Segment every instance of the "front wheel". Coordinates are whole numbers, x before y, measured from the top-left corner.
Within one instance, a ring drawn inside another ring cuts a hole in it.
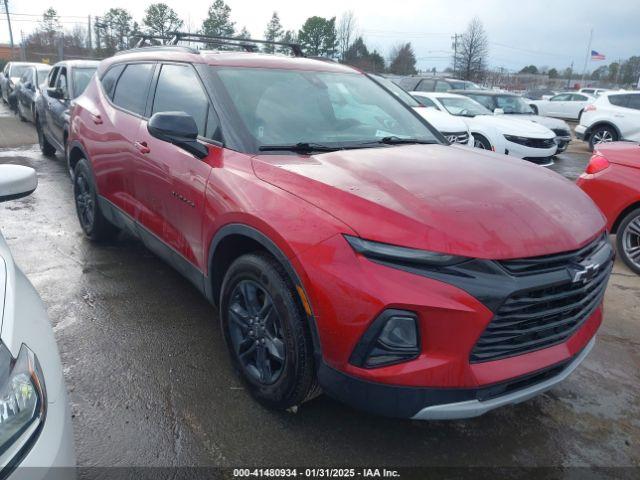
[[[233,364],[252,395],[258,400],[271,408],[284,409],[300,404],[312,396],[316,388],[312,343],[304,315],[296,300],[296,292],[283,269],[272,257],[262,253],[241,255],[229,268],[223,282],[220,302],[220,317],[221,327]]]
[[[42,126],[39,119],[36,118],[36,128],[38,139],[39,144],[42,154],[48,157],[53,157],[55,154],[55,148],[47,139],[43,131]]]
[[[538,115],[539,113],[538,107],[535,105],[530,105],[530,106],[532,110],[535,115]]]
[[[101,241],[110,239],[117,234],[118,229],[105,218],[100,208],[97,197],[96,187],[91,172],[90,167],[86,159],[81,159],[75,167],[75,173],[73,189],[75,203],[77,214],[81,227],[88,238],[94,241]]]
[[[625,263],[635,273],[640,274],[640,208],[637,208],[626,215],[622,220],[618,228],[616,241],[618,252]]]
[[[474,147],[487,150],[492,150],[492,147],[489,141],[483,136],[479,134],[474,133],[472,135],[474,139]]]
[[[618,136],[616,131],[612,128],[607,126],[601,126],[594,129],[589,139],[589,145],[592,152],[596,145],[603,143],[607,143],[614,142],[618,140]]]

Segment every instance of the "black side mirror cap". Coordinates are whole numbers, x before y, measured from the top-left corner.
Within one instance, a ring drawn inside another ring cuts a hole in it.
[[[63,99],[64,95],[63,91],[57,88],[53,87],[48,87],[47,90],[47,94],[52,98],[59,99]]]
[[[154,137],[166,142],[171,143],[185,150],[201,160],[209,154],[207,147],[197,141],[198,133],[198,128],[196,123],[192,116],[184,112],[157,112],[149,120],[147,124],[147,131]]]

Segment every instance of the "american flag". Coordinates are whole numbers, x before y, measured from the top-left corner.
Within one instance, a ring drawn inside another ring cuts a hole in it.
[[[605,60],[605,55],[598,52],[594,50],[591,50],[591,59],[592,61],[597,60]]]

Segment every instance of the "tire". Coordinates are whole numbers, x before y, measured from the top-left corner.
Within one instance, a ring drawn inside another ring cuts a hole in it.
[[[592,131],[589,140],[589,147],[592,152],[597,144],[603,143],[607,143],[614,142],[618,140],[618,135],[616,131],[611,127],[602,125],[598,127]]]
[[[474,147],[486,150],[492,150],[492,147],[490,142],[482,135],[475,133],[472,134],[472,135],[474,139]]]
[[[55,148],[47,139],[42,129],[40,122],[38,118],[35,119],[38,141],[42,154],[48,157],[53,157],[55,154]]]
[[[118,233],[118,229],[105,218],[100,208],[97,198],[97,192],[90,167],[86,159],[80,159],[75,168],[75,176],[73,186],[74,199],[79,222],[85,234],[90,240],[98,242],[112,239]]]
[[[535,115],[538,115],[539,113],[538,107],[535,105],[530,105],[531,108]]]
[[[640,274],[640,208],[636,208],[625,216],[622,220],[617,230],[616,243],[618,253],[626,265],[637,274]]]
[[[268,407],[281,410],[296,406],[313,397],[317,390],[312,341],[304,314],[297,301],[297,294],[282,266],[269,255],[263,253],[245,254],[235,260],[227,271],[222,285],[220,301],[220,315],[221,329],[234,366],[253,397]],[[266,311],[270,302],[270,314],[262,315],[260,311]]]

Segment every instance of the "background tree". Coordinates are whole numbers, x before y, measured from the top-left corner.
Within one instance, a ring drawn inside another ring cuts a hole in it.
[[[182,27],[184,23],[179,17],[176,12],[165,3],[156,3],[149,5],[145,12],[145,15],[142,21],[146,32],[153,35],[166,36],[171,32],[177,31]]]
[[[318,16],[314,16],[307,19],[298,33],[298,40],[308,55],[332,57],[335,56],[337,41],[337,34],[335,24],[336,18],[327,19]]]
[[[527,74],[537,74],[539,73],[538,68],[534,65],[530,65],[525,67],[520,70],[520,73]]]
[[[130,38],[137,29],[137,23],[133,21],[131,14],[127,10],[120,8],[111,8],[95,23],[96,33],[96,40],[99,34],[101,44],[96,46],[102,50],[104,54],[111,55],[117,51],[129,48],[132,44]]]
[[[633,86],[637,85],[638,80],[640,77],[640,56],[632,56],[621,65],[620,76],[619,82],[624,84]]]
[[[266,40],[271,41],[279,41],[283,38],[284,32],[277,12],[274,11],[265,31],[264,35]],[[276,46],[267,44],[263,46],[263,51],[267,53],[274,53],[276,50]]]
[[[355,15],[351,10],[342,14],[337,29],[337,46],[340,60],[344,60],[346,52],[352,44],[356,35],[356,29],[357,23]]]
[[[398,75],[409,75],[417,73],[416,66],[416,58],[411,43],[406,43],[404,44],[396,45],[392,50],[390,56],[389,72]]]
[[[43,17],[38,28],[42,34],[42,38],[47,46],[54,46],[56,37],[62,30],[62,26],[59,20],[57,12],[54,8],[50,7],[43,13]]]
[[[610,82],[616,82],[616,79],[617,81],[620,70],[620,64],[617,62],[612,62],[609,66],[607,80]]]
[[[238,32],[237,38],[243,39],[247,39],[251,38],[251,35],[246,26],[243,26],[243,27],[239,33]]]
[[[298,43],[298,37],[297,33],[293,30],[287,30],[283,35],[281,41],[284,43]],[[291,55],[291,49],[288,47],[282,46],[276,50],[280,53]]]
[[[342,61],[344,63],[369,72],[376,73],[384,72],[385,66],[384,58],[377,51],[369,52],[369,51],[362,37],[360,36],[353,41],[350,46],[345,52]]]
[[[486,68],[488,53],[488,39],[482,23],[478,17],[474,17],[469,24],[457,47],[457,55],[454,56],[454,71],[462,78],[466,80],[478,81],[482,79]]]
[[[550,79],[553,79],[558,78],[559,74],[556,68],[552,68],[548,71],[548,75]]]
[[[208,14],[202,25],[202,33],[207,35],[220,36],[234,36],[235,32],[235,25],[230,18],[231,8],[222,0],[215,0],[208,10]]]

